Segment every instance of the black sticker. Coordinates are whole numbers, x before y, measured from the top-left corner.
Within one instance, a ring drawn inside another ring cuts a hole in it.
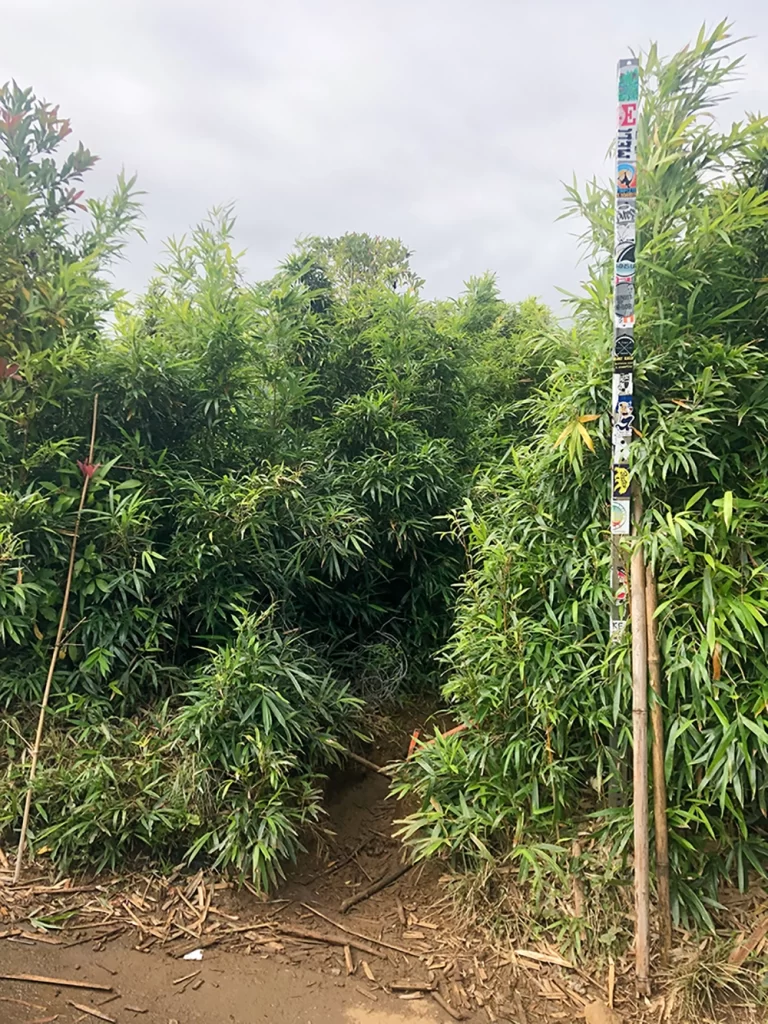
[[[634,350],[634,340],[633,335],[625,332],[615,336],[614,347],[614,353],[616,357],[632,357]]]

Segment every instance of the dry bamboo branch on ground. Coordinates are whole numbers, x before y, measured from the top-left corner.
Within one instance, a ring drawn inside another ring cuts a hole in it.
[[[113,987],[96,983],[84,982],[76,980],[66,979],[28,974],[0,974],[0,980],[17,981],[66,987],[85,989],[108,992],[113,992]]]
[[[400,866],[365,889],[343,901],[340,908],[342,912],[345,912],[357,904],[371,897],[397,880],[412,868],[413,864],[400,865]]]
[[[275,926],[279,934],[305,939],[313,942],[324,943],[343,947],[346,945],[354,948],[370,956],[382,956],[379,952],[372,947],[356,939],[337,936],[329,936],[308,929],[290,925],[279,924]]]

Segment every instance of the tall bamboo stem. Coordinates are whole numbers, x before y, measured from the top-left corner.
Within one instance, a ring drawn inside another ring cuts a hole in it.
[[[632,680],[633,700],[633,790],[634,838],[635,935],[636,981],[638,994],[650,995],[649,906],[648,721],[648,706],[647,685],[648,675],[645,578],[644,556],[641,543],[636,542],[631,561],[630,583],[631,591]],[[633,505],[634,535],[637,540],[642,516],[642,499],[639,486],[633,482]]]
[[[81,519],[90,480],[90,474],[85,471],[71,543],[66,583],[56,637],[50,660],[38,721],[31,761],[19,842],[14,871],[14,884],[19,881],[23,860],[31,806],[33,784],[35,780],[47,708],[49,700],[52,682],[62,643],[67,616]],[[92,465],[93,459],[98,408],[98,394],[94,394],[92,424],[88,460],[88,464]]]
[[[657,603],[657,592],[655,576],[651,568],[646,566],[646,606],[649,680],[654,697],[651,709],[651,717],[653,738],[652,761],[654,805],[654,825],[658,913],[662,963],[667,963],[672,940],[669,858],[668,846],[667,799],[665,774],[664,735],[661,674],[657,624],[655,618]]]

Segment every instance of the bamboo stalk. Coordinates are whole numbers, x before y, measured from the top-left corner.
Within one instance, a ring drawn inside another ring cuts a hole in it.
[[[639,995],[650,995],[649,964],[649,874],[648,755],[648,706],[647,683],[648,679],[645,574],[644,554],[641,543],[637,542],[642,515],[642,497],[636,480],[633,484],[633,511],[635,546],[632,554],[630,579],[631,599],[632,679],[633,703],[633,771],[634,855],[636,984]]]
[[[655,576],[651,567],[646,567],[646,604],[649,680],[654,695],[651,711],[652,731],[653,735],[652,762],[654,807],[654,824],[658,914],[662,964],[667,964],[672,943],[672,937],[666,783],[665,775],[664,734],[661,673],[657,625],[655,618],[657,606],[657,590]]]
[[[58,627],[49,665],[38,721],[31,762],[20,835],[13,878],[14,884],[19,881],[23,860],[31,806],[33,784],[35,779],[47,708],[49,700],[52,682],[62,643],[67,616],[81,519],[90,480],[89,472],[84,472],[81,493],[72,536],[67,576]],[[93,465],[93,459],[98,409],[98,394],[94,394],[92,424],[88,460],[89,465]]]
[[[414,865],[411,863],[399,866],[391,872],[379,879],[364,890],[363,890],[343,901],[340,907],[341,911],[345,913],[354,906],[363,901],[371,897],[397,880],[403,875],[412,869]]]

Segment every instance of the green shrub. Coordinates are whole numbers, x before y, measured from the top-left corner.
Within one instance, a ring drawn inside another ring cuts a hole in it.
[[[719,886],[727,878],[745,887],[750,873],[764,875],[768,850],[765,795],[768,778],[768,732],[763,721],[768,637],[765,502],[768,353],[765,348],[768,265],[768,122],[753,116],[723,132],[707,116],[740,63],[728,55],[727,26],[722,25],[667,61],[652,47],[641,63],[643,102],[639,136],[639,162],[635,424],[631,466],[645,502],[641,541],[657,578],[666,728],[666,764],[674,906],[678,920],[710,926]],[[597,813],[617,859],[623,857],[632,831],[628,773],[631,701],[626,643],[609,645],[608,481],[611,395],[612,189],[592,182],[583,193],[569,188],[572,208],[588,220],[585,242],[593,258],[585,290],[574,301],[573,350],[563,356],[529,406],[532,442],[512,449],[503,466],[489,470],[450,526],[470,553],[452,635],[445,650],[449,678],[444,693],[468,731],[427,747],[402,769],[398,793],[417,793],[422,806],[405,822],[403,834],[419,856],[440,852],[470,865],[540,839],[568,845],[589,814]]]

